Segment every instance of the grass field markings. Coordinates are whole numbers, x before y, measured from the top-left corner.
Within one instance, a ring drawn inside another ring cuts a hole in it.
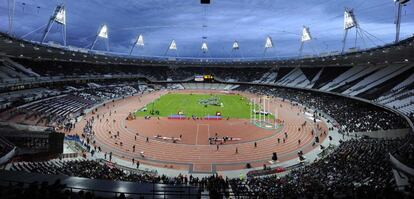
[[[152,110],[152,105],[154,101],[155,103],[156,109],[160,111],[161,117],[165,117],[171,114],[181,110],[188,116],[195,115],[201,117],[208,115],[214,115],[218,111],[222,112],[223,116],[225,117],[227,116],[233,118],[249,118],[250,114],[250,108],[246,99],[240,96],[232,95],[222,95],[224,94],[212,95],[214,96],[218,96],[220,100],[225,106],[218,106],[210,105],[206,107],[199,104],[199,100],[208,99],[213,96],[209,94],[195,94],[191,95],[187,94],[169,94],[159,97],[160,100],[154,100],[146,105],[147,110]],[[136,115],[141,117],[149,114],[145,112],[137,112]]]

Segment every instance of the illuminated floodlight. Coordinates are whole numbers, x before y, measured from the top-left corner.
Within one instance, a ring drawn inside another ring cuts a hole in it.
[[[133,51],[136,46],[143,48],[144,46],[144,38],[142,34],[140,34],[137,38],[132,47],[130,51],[130,55],[131,55]]]
[[[58,10],[55,15],[54,20],[56,22],[60,24],[65,25],[66,23],[66,12],[64,6],[58,6],[57,8]]]
[[[271,37],[269,36],[267,36],[265,44],[265,48],[267,49],[268,48],[273,48],[273,42]]]
[[[92,44],[91,48],[89,49],[93,50],[94,47],[98,40],[104,40],[106,46],[106,50],[109,51],[109,44],[108,37],[109,39],[108,26],[106,24],[102,24],[99,29],[99,31],[98,31],[94,41]]]
[[[208,47],[206,42],[203,42],[201,48],[201,49],[203,52],[204,53],[208,51]]]
[[[44,43],[46,39],[46,38],[54,24],[60,25],[62,29],[63,45],[66,46],[66,11],[64,5],[62,4],[63,5],[58,5],[55,9],[53,14],[50,18],[48,23],[44,31],[42,36],[41,43]]]
[[[232,46],[233,51],[234,50],[238,50],[239,49],[239,45],[237,41],[234,41],[233,45]]]
[[[107,39],[108,37],[108,28],[106,24],[105,24],[103,25],[102,25],[98,33],[98,37],[104,38]]]
[[[304,26],[303,29],[302,34],[301,41],[304,42],[312,40],[312,38],[310,32],[309,27]]]
[[[175,40],[172,40],[172,41],[169,46],[169,50],[177,50],[177,46]]]
[[[357,26],[357,21],[356,23],[355,17],[353,11],[354,10],[350,10],[346,9],[344,13],[344,29],[346,30],[354,27]]]
[[[302,55],[303,50],[305,42],[311,41],[312,40],[312,36],[311,36],[309,27],[303,26],[301,38],[301,45],[299,51],[299,57],[303,56]]]
[[[136,42],[136,45],[139,46],[143,47],[144,45],[144,38],[142,34],[140,34]]]

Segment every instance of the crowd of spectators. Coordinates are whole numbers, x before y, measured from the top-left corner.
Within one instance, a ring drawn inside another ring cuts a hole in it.
[[[284,176],[273,176],[250,178],[241,178],[227,179],[216,175],[208,177],[200,178],[181,174],[176,177],[169,177],[141,171],[129,171],[123,170],[111,164],[88,160],[60,161],[56,163],[46,162],[34,162],[14,163],[11,170],[27,171],[48,174],[59,174],[97,179],[105,179],[109,180],[154,183],[177,185],[189,185],[201,187],[209,191],[210,197],[222,195],[229,195],[229,186],[235,196],[242,196],[246,198],[342,198],[403,198],[408,196],[396,191],[396,185],[388,153],[395,153],[406,142],[406,138],[394,140],[362,138],[360,139],[351,139],[343,142],[330,154],[326,157],[306,166],[294,169]],[[412,188],[406,190],[412,195]]]
[[[144,183],[153,183],[175,185],[190,185],[200,187],[209,190],[211,194],[215,195],[224,194],[228,187],[227,180],[217,175],[202,178],[184,175],[179,175],[176,177],[168,177],[164,175],[158,175],[154,173],[140,170],[132,171],[123,170],[111,164],[90,160],[74,160],[72,161],[59,161],[37,162],[26,162],[14,163],[10,170],[15,171],[26,171],[38,173],[58,175],[58,174],[72,176],[83,177],[93,179],[102,179],[118,181],[126,181]]]
[[[414,168],[414,136],[408,136],[407,138],[407,142],[399,147],[392,155],[395,157],[404,164],[412,168]]]
[[[110,100],[123,97],[137,93],[139,91],[132,86],[121,83],[119,84],[106,84],[100,85],[92,83],[90,85],[80,86],[79,88],[63,89],[64,96],[60,96],[33,102],[33,103],[16,107],[6,111],[7,115],[6,121],[18,115],[24,115],[25,120],[33,120],[35,121],[29,124],[42,124],[59,128],[63,128],[66,130],[70,130],[74,125],[75,120],[74,119],[82,114],[84,110],[92,107],[97,104]]]
[[[5,199],[24,199],[28,198],[37,199],[62,199],[69,198],[86,199],[90,199],[94,198],[91,192],[86,193],[83,191],[76,194],[72,193],[68,190],[64,190],[65,186],[60,183],[60,181],[56,181],[54,184],[42,183],[35,182],[30,184],[27,186],[22,183],[10,183],[7,185],[3,185],[5,184],[0,185],[0,198]]]
[[[134,87],[127,85],[106,85],[102,86],[97,84],[93,84],[88,88],[81,91],[75,92],[74,91],[74,95],[76,95],[88,100],[98,103],[105,101],[126,96],[131,95],[138,92]]]
[[[292,171],[284,177],[273,176],[261,178],[250,178],[246,180],[235,179],[229,180],[235,194],[246,195],[262,198],[271,195],[277,198],[294,198],[298,197],[309,198],[376,198],[380,197],[387,198],[405,198],[395,190],[395,183],[389,158],[388,153],[396,150],[401,144],[407,141],[403,139],[389,140],[367,139],[352,139],[343,143],[332,153],[327,157],[307,166]]]
[[[258,94],[277,97],[305,105],[307,107],[321,111],[332,117],[341,125],[342,131],[347,132],[364,132],[408,128],[409,126],[407,122],[401,117],[394,113],[367,103],[362,102],[338,96],[313,92],[312,91],[296,90],[285,88],[281,88],[261,86],[240,86],[239,90],[247,91]]]
[[[50,61],[39,61],[35,62],[25,59],[15,59],[13,60],[29,68],[43,76],[49,77],[62,76],[60,77],[99,75],[139,75],[144,76],[151,80],[165,81],[170,80],[182,80],[190,78],[196,75],[210,75],[228,81],[252,82],[261,78],[265,73],[269,71],[269,68],[257,68],[253,67],[249,68],[243,68],[243,70],[237,70],[231,67],[214,67],[210,68],[194,67],[169,67],[153,65],[155,66],[143,66],[137,67],[134,65],[122,65],[104,66],[100,65],[83,63],[81,64],[74,64],[70,62]],[[44,67],[46,65],[49,67]]]

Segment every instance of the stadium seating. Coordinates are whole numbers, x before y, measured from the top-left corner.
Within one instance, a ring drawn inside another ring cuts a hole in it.
[[[248,87],[244,86],[237,89],[265,95],[278,97],[303,104],[308,107],[314,108],[322,111],[336,119],[339,124],[341,124],[342,128],[345,132],[359,132],[406,128],[409,127],[407,123],[400,119],[392,112],[381,110],[367,104],[363,104],[347,99],[331,95],[323,95],[306,91],[299,91],[291,89],[280,89],[255,86]]]
[[[246,180],[242,180],[234,179],[230,180],[230,184],[236,196],[240,194],[242,196],[248,192],[250,197],[257,197],[262,198],[271,195],[280,198],[302,197],[311,198],[319,195],[331,198],[345,197],[368,198],[382,197],[391,198],[395,197],[397,193],[393,192],[392,186],[393,177],[391,171],[391,165],[387,153],[396,151],[405,140],[388,140],[366,139],[360,139],[358,140],[350,140],[343,143],[329,156],[310,165],[295,170],[283,177],[279,177],[273,176],[261,178],[253,178]]]

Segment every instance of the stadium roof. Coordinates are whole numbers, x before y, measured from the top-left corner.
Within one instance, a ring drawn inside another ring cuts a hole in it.
[[[395,13],[396,7],[394,1],[358,0],[341,1],[331,0],[293,1],[271,0],[212,0],[210,5],[201,5],[198,0],[186,1],[163,0],[85,1],[76,0],[72,1],[21,0],[16,2],[15,12],[13,20],[13,35],[29,40],[41,41],[43,31],[57,5],[64,4],[66,16],[67,45],[90,49],[98,30],[104,23],[108,28],[108,44],[98,40],[94,49],[105,50],[107,44],[112,52],[123,54],[129,54],[139,35],[143,35],[145,46],[133,50],[132,55],[141,56],[165,56],[172,40],[176,41],[177,53],[172,56],[188,57],[223,58],[231,57],[246,58],[278,58],[298,56],[299,52],[303,26],[309,27],[313,40],[305,44],[302,55],[318,54],[335,51],[340,51],[344,34],[344,8],[352,8],[360,27],[366,32],[363,36],[359,36],[355,47],[363,49],[394,42],[395,33]],[[414,31],[414,3],[409,1],[402,11],[401,38],[411,36]],[[8,32],[8,4],[4,1],[0,5],[0,31]],[[53,25],[46,41],[62,42],[62,33],[61,24]],[[356,32],[350,31],[348,38],[347,47],[354,47]],[[265,49],[266,37],[272,37],[273,48]],[[208,53],[203,53],[199,46],[204,42],[208,43]],[[233,45],[234,41],[238,41],[239,49],[234,50]]]

